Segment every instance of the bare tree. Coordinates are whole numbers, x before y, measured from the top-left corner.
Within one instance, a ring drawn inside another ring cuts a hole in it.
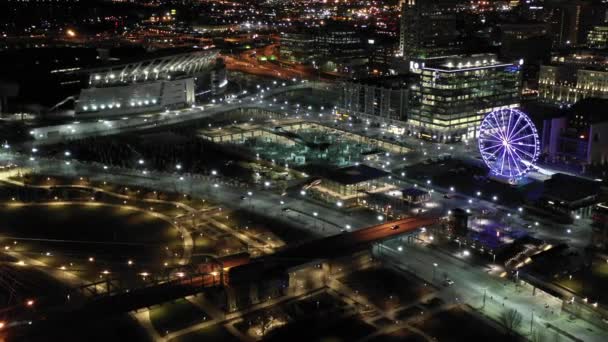
[[[549,337],[546,335],[544,330],[542,329],[537,329],[534,329],[530,336],[529,340],[532,342],[544,342],[548,341]]]
[[[523,318],[522,314],[517,311],[518,310],[512,309],[506,309],[502,314],[500,318],[501,322],[504,326],[508,334],[513,334],[517,328],[521,325]]]

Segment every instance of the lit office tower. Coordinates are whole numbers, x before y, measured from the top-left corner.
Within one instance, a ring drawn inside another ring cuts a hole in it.
[[[478,127],[485,115],[496,109],[518,107],[520,100],[520,91],[521,63],[505,63],[497,60],[494,54],[482,54],[467,56],[455,56],[415,61],[410,62],[412,71],[420,74],[420,87],[414,90],[418,93],[413,95],[419,99],[419,104],[411,110],[408,120],[409,127],[414,134],[423,138],[444,142],[455,141],[476,137]]]
[[[404,59],[409,60],[413,58],[424,58],[450,55],[461,52],[463,45],[461,34],[458,29],[458,14],[462,8],[458,6],[461,2],[457,0],[403,0],[401,4],[400,41],[399,51],[402,55]]]
[[[608,48],[608,26],[596,26],[587,34],[587,46],[590,48],[599,49],[603,49]]]

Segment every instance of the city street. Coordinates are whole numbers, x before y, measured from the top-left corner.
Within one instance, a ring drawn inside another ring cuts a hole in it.
[[[607,333],[585,321],[578,319],[571,319],[567,313],[562,313],[561,306],[561,301],[538,290],[534,291],[530,286],[516,286],[514,282],[490,274],[489,270],[480,269],[454,257],[440,252],[435,251],[418,243],[406,243],[395,239],[378,246],[373,250],[379,253],[384,259],[402,269],[415,274],[419,277],[438,287],[444,300],[448,303],[462,303],[470,305],[481,313],[495,320],[500,321],[500,316],[506,309],[513,308],[523,315],[522,323],[518,328],[518,332],[525,336],[530,336],[531,329],[544,332],[545,338],[552,338],[561,331],[566,331],[582,341],[604,341],[608,337]],[[453,281],[453,285],[447,285],[446,279]],[[568,339],[567,335],[559,337]]]

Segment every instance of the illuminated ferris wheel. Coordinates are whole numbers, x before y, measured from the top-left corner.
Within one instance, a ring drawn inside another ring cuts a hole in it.
[[[539,155],[540,150],[539,137],[535,126],[527,115],[517,109],[498,109],[488,114],[483,120],[479,128],[478,142],[481,155],[484,161],[494,175],[507,178],[511,180],[515,180],[525,175],[536,161]]]

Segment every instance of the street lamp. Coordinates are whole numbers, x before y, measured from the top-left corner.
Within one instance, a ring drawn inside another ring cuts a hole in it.
[[[438,264],[437,263],[433,263],[433,271],[432,278],[433,282],[435,280],[436,270],[438,266]]]

